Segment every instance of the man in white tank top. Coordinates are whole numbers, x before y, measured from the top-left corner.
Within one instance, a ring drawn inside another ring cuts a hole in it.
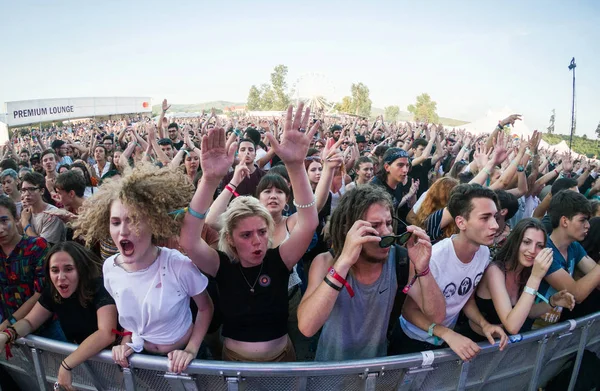
[[[498,210],[498,199],[493,190],[476,185],[463,184],[453,188],[448,205],[448,209],[460,231],[458,235],[445,239],[433,246],[430,268],[437,284],[444,295],[446,312],[441,322],[432,319],[417,306],[411,298],[407,298],[400,320],[401,329],[395,328],[390,350],[395,354],[399,354],[438,348],[445,343],[463,360],[468,361],[475,357],[480,350],[479,346],[470,339],[457,333],[453,330],[461,310],[473,324],[481,328],[483,333],[493,345],[495,336],[500,338],[500,350],[507,344],[507,336],[500,326],[492,325],[484,319],[475,302],[474,292],[489,262],[489,250],[488,246],[492,244],[498,227],[495,216]]]

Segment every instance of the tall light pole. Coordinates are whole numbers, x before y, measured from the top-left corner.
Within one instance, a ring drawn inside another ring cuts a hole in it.
[[[575,58],[573,57],[568,68],[572,73],[573,76],[572,81],[572,113],[571,128],[570,135],[569,148],[571,149],[572,144],[572,140],[575,129],[575,69],[576,67]]]

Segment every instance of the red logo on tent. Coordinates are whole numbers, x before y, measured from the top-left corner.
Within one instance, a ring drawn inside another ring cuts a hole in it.
[[[142,108],[147,108],[149,107],[149,103],[147,102],[143,102],[142,106],[144,107]]]

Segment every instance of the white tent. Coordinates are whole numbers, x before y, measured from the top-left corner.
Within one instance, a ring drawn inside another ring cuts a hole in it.
[[[8,129],[8,127],[6,123],[0,122],[0,144],[3,145],[9,140]]]
[[[466,131],[476,135],[484,133],[491,133],[496,127],[499,121],[513,114],[518,113],[508,108],[505,108],[501,110],[489,110],[484,117],[482,117],[477,120],[467,124],[455,127],[457,128],[466,129]],[[531,136],[534,132],[522,121],[517,121],[514,127],[509,128],[511,135],[523,136],[524,137]]]

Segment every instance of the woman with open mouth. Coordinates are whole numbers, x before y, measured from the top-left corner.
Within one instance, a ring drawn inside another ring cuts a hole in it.
[[[26,316],[12,325],[6,332],[0,334],[0,350],[8,343],[19,337],[23,337],[35,331],[55,314],[68,341],[80,346],[62,361],[58,372],[57,381],[59,385],[68,390],[72,390],[72,369],[89,359],[114,342],[116,335],[111,332],[117,327],[117,310],[114,301],[104,287],[100,271],[101,261],[97,256],[76,242],[61,242],[53,247],[46,256],[44,266],[47,282],[38,301]]]
[[[197,355],[212,318],[213,304],[206,290],[208,280],[188,258],[176,250],[155,245],[178,235],[185,207],[193,195],[194,187],[180,170],[162,169],[150,164],[141,163],[120,179],[108,181],[99,188],[98,192],[84,203],[83,210],[76,224],[76,236],[81,235],[89,243],[111,237],[119,252],[105,260],[103,267],[104,285],[115,301],[119,314],[119,323],[124,328],[122,344],[113,348],[113,359],[123,367],[128,367],[127,357],[136,352],[168,355],[170,372],[182,373]],[[196,322],[192,323],[192,313],[190,309],[190,297],[198,307]]]
[[[296,115],[292,117],[292,106],[288,108],[283,134],[279,142],[270,134],[266,134],[272,147],[286,166],[294,192],[294,204],[297,209],[297,221],[288,238],[275,248],[270,245],[274,239],[274,223],[271,211],[285,207],[285,197],[273,196],[266,206],[253,197],[237,197],[236,183],[234,179],[223,190],[236,196],[225,212],[221,214],[222,226],[220,233],[219,252],[211,248],[196,234],[203,228],[215,190],[232,165],[236,148],[235,135],[230,136],[226,143],[224,129],[210,129],[208,136],[203,137],[201,164],[204,175],[188,209],[181,233],[180,244],[198,267],[205,273],[215,277],[219,290],[223,320],[222,334],[224,338],[223,359],[233,361],[295,361],[295,351],[288,334],[288,283],[290,272],[294,266],[303,256],[311,241],[318,222],[316,202],[304,165],[304,160],[312,138],[319,126],[318,121],[307,131],[310,112],[308,108],[303,116],[303,104],[300,102]],[[237,176],[242,176],[240,167]]]

